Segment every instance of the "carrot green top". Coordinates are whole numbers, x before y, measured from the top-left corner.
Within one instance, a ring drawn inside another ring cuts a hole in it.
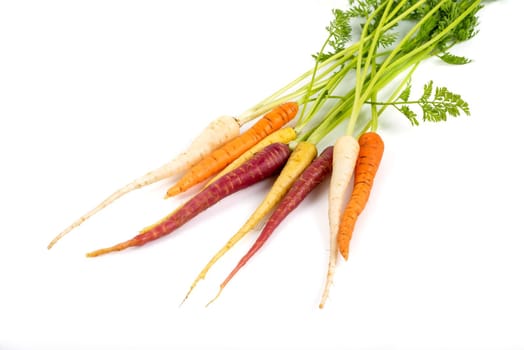
[[[408,118],[411,125],[418,125],[420,119],[417,114],[417,109],[422,112],[422,121],[445,121],[450,116],[457,116],[462,113],[469,114],[468,104],[457,94],[452,93],[444,87],[433,88],[433,82],[426,83],[419,99],[410,99],[411,77],[421,62],[432,57],[436,57],[447,63],[457,65],[469,63],[469,58],[453,55],[450,51],[455,45],[468,40],[476,35],[478,22],[477,13],[482,7],[482,0],[361,0],[350,2],[349,9],[333,9],[333,19],[327,27],[328,35],[319,52],[314,55],[315,60],[313,68],[245,112],[240,118],[250,118],[286,100],[297,100],[302,106],[295,128],[298,134],[297,143],[304,140],[317,144],[343,122],[347,123],[345,134],[361,134],[368,130],[375,131],[378,127],[378,118],[389,105]],[[389,89],[390,93],[383,101],[378,101],[378,93],[393,82],[397,84]],[[370,113],[362,113],[365,105],[370,106]],[[402,24],[403,31],[396,30]],[[362,30],[357,34],[354,27]]]

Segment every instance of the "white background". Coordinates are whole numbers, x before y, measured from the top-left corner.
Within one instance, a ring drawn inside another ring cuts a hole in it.
[[[0,3],[0,231],[0,349],[314,349],[524,349],[524,253],[522,135],[522,75],[520,48],[523,1],[501,0],[487,4],[480,14],[479,36],[454,51],[475,59],[471,64],[455,68],[433,60],[423,63],[413,78],[414,92],[430,79],[462,95],[471,105],[472,116],[412,128],[404,117],[390,109],[379,126],[387,147],[369,203],[358,222],[348,262],[339,264],[327,308],[318,310],[328,256],[327,183],[323,184],[282,224],[265,246],[232,281],[217,302],[206,309],[204,305],[216,293],[218,285],[257,236],[252,232],[215,266],[183,307],[178,306],[194,277],[212,255],[243,224],[270,186],[269,180],[224,200],[173,234],[148,246],[94,259],[85,258],[85,253],[129,238],[176,207],[183,198],[162,199],[172,181],[163,182],[124,197],[64,238],[50,252],[45,248],[52,237],[118,187],[178,154],[211,119],[222,114],[238,114],[311,67],[311,55],[321,47],[333,7],[345,5],[345,1],[152,1],[4,1]]]

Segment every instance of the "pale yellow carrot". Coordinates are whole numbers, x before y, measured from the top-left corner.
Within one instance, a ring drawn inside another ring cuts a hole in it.
[[[158,168],[148,173],[119,189],[104,200],[93,209],[75,221],[69,226],[55,237],[48,245],[48,249],[51,249],[56,243],[59,240],[75,228],[79,226],[89,218],[122,196],[130,192],[159,181],[178,174],[188,169],[218,147],[238,136],[240,132],[240,124],[236,118],[228,116],[222,116],[213,121],[199,134],[185,151],[169,162]]]
[[[213,256],[194,281],[184,299],[184,302],[200,280],[204,279],[210,268],[232,247],[249,232],[257,226],[264,218],[279,202],[283,198],[294,182],[313,160],[317,154],[317,150],[314,144],[307,142],[300,142],[294,150],[286,164],[263,201],[237,233],[233,235],[225,245]]]
[[[333,280],[338,255],[337,236],[343,207],[345,206],[345,198],[355,166],[359,151],[359,144],[357,140],[349,135],[344,135],[337,140],[334,146],[333,161],[333,167],[328,196],[328,213],[330,232],[329,238],[330,249],[329,258],[326,281],[320,303],[318,307],[323,308],[329,294],[329,290]]]

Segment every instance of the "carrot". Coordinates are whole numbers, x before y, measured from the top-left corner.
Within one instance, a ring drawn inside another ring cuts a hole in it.
[[[257,152],[272,143],[288,143],[295,139],[297,135],[294,129],[290,127],[286,127],[278,130],[274,132],[267,136],[262,140],[245,152],[226,167],[211,179],[206,185],[206,187],[213,182],[223,175],[237,167],[251,157]]]
[[[295,182],[276,208],[267,222],[263,230],[248,252],[243,256],[236,266],[223,282],[217,295],[209,304],[217,299],[225,287],[234,276],[254,255],[265,243],[279,225],[306,197],[306,196],[330,174],[332,169],[333,146],[329,146],[309,165]]]
[[[359,137],[360,150],[355,169],[354,186],[348,203],[343,213],[337,237],[338,244],[341,255],[347,260],[348,256],[349,244],[357,218],[364,208],[368,200],[373,184],[384,150],[384,144],[380,135],[374,132],[368,132]]]
[[[97,206],[74,222],[64,230],[57,235],[48,245],[48,249],[51,249],[57,241],[95,214],[119,198],[128,193],[185,171],[198,161],[215,149],[238,135],[240,131],[240,125],[237,119],[226,116],[222,116],[213,121],[195,138],[186,151],[180,154],[174,159],[160,167],[151,171],[114,192]]]
[[[280,128],[294,118],[298,110],[298,104],[295,102],[288,102],[277,107],[268,113],[245,132],[214,151],[206,157],[201,160],[190,169],[175,185],[168,189],[166,197],[171,197],[183,192],[214,175],[217,173],[238,157],[265,137]]]
[[[202,188],[207,188],[210,184],[214,182],[225,174],[231,171],[239,166],[253,156],[253,155],[269,145],[273,143],[282,143],[286,144],[296,138],[296,133],[294,129],[290,127],[286,127],[278,130],[274,132],[266,137],[261,141],[244,153],[241,156],[231,163],[218,174],[214,176],[212,180],[208,181],[206,185]],[[159,223],[155,223],[141,230],[141,232],[145,232],[150,228]],[[159,221],[163,221],[164,219]]]
[[[204,279],[209,270],[225,253],[250,231],[255,228],[258,223],[274,208],[287,192],[293,183],[316,156],[317,152],[315,144],[307,142],[300,142],[294,150],[285,166],[262,202],[255,211],[244,224],[237,233],[232,236],[229,240],[211,259],[198,275],[191,286],[182,303],[184,302],[200,280]]]
[[[155,225],[131,239],[108,248],[101,249],[87,254],[88,257],[94,257],[111,252],[118,251],[131,247],[140,246],[155,240],[172,232],[211,206],[227,196],[262,180],[272,175],[276,172],[281,169],[291,153],[289,146],[281,143],[275,143],[267,147],[253,156],[250,160],[231,172],[225,175],[207,188],[196,195],[169,215]]]
[[[330,287],[333,281],[338,252],[337,243],[337,236],[344,200],[344,195],[347,191],[359,151],[359,144],[351,135],[344,135],[337,140],[334,146],[333,163],[333,168],[328,197],[328,201],[329,205],[328,212],[330,232],[330,250],[327,274],[326,282],[319,307],[323,308],[328,296]]]

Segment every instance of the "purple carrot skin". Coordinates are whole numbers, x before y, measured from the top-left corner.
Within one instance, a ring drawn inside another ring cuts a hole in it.
[[[100,249],[87,254],[88,257],[94,257],[108,253],[125,249],[130,247],[141,246],[152,241],[169,234],[211,206],[227,196],[263,180],[278,172],[285,164],[291,153],[289,146],[282,143],[275,143],[270,145],[254,155],[251,159],[239,167],[221,177],[208,187],[200,192],[179,208],[174,211],[164,219],[131,239],[108,248]]]
[[[208,305],[218,298],[224,288],[234,276],[254,255],[265,243],[282,221],[306,198],[308,194],[326,178],[331,173],[333,156],[333,146],[329,146],[308,166],[296,181],[282,200],[268,220],[263,230],[248,252],[243,256],[236,266],[220,286],[220,289],[217,295]]]

